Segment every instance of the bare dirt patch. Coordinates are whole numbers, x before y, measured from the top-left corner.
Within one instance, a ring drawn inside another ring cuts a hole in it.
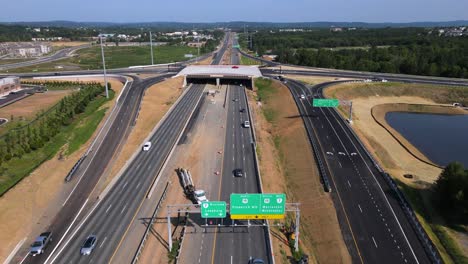
[[[198,61],[192,65],[211,65],[212,61],[212,56],[209,56],[209,57],[203,60],[199,61]]]
[[[16,118],[23,117],[28,119],[34,117],[41,110],[47,110],[58,102],[64,97],[72,92],[71,90],[66,90],[62,91],[49,91],[45,93],[37,93],[33,95],[9,105],[2,108],[0,108],[0,117],[8,118],[9,120],[13,116]]]
[[[35,235],[48,225],[57,211],[61,206],[60,195],[65,187],[64,178],[69,171],[77,161],[84,153],[98,133],[104,123],[102,121],[91,138],[87,143],[80,147],[80,149],[71,155],[60,158],[61,151],[53,158],[45,162],[27,177],[6,193],[0,199],[0,231],[3,235],[0,238],[1,247],[0,248],[0,259],[6,259],[18,242],[31,234]],[[123,86],[120,82],[114,80],[113,88],[118,95]],[[111,108],[115,102],[116,95],[113,101],[107,103],[102,107],[107,107]],[[107,111],[103,121],[107,118],[111,111]],[[26,245],[31,240],[26,240]]]
[[[59,46],[66,47],[72,47],[79,46],[83,45],[90,44],[90,42],[78,41],[57,41],[55,42],[50,42],[51,45],[55,47],[61,47]]]
[[[324,193],[320,178],[304,126],[296,105],[288,89],[276,81],[270,89],[274,89],[274,94],[267,99],[263,99],[262,104],[257,104],[254,93],[249,92],[249,99],[254,117],[257,136],[260,167],[265,192],[287,192],[288,202],[301,202],[301,231],[300,244],[307,254],[313,258],[314,262],[325,263],[351,263],[351,259],[342,237],[335,209],[330,196]],[[288,245],[284,244],[285,236],[276,228],[272,228],[275,256],[277,263],[289,263],[285,255],[290,255]],[[267,121],[262,111],[273,113],[272,123]]]

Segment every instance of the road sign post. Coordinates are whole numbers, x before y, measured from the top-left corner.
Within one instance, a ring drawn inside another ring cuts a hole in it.
[[[206,201],[201,203],[201,217],[204,218],[225,218],[226,216],[226,202],[222,201]]]
[[[285,208],[286,194],[231,194],[230,201],[230,211],[231,219],[284,219]]]

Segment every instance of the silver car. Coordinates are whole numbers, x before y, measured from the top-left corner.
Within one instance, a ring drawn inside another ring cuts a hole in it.
[[[91,235],[87,237],[82,247],[81,248],[81,252],[80,250],[81,255],[90,255],[95,247],[96,245],[97,240],[97,236],[93,235]]]

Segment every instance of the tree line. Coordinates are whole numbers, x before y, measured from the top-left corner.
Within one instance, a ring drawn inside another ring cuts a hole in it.
[[[461,163],[457,162],[454,162],[447,165],[436,182],[433,188],[433,198],[440,212],[448,219],[455,223],[468,224],[468,169],[465,169]]]
[[[388,29],[361,29],[353,31],[337,32],[331,32],[327,30],[318,30],[310,32],[289,33],[275,32],[260,32],[253,35],[253,50],[260,54],[271,53],[277,55],[276,60],[280,62],[307,66],[376,72],[397,73],[464,78],[468,78],[468,37],[447,37],[439,36],[434,29],[430,34],[429,29],[416,28]]]
[[[84,112],[89,103],[95,99],[100,94],[102,94],[105,88],[99,84],[90,84],[81,86],[80,90],[72,94],[61,99],[57,105],[49,111],[45,113],[39,113],[36,119],[29,123],[23,126],[19,126],[10,130],[5,134],[0,137],[0,166],[13,158],[21,158],[24,154],[32,152],[43,147],[61,131],[61,128],[70,125],[78,115]]]

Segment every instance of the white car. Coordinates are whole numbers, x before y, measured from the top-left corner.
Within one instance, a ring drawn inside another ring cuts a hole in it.
[[[150,141],[146,142],[143,146],[143,151],[149,151],[151,147],[151,145],[152,145]]]
[[[250,127],[250,123],[247,119],[246,122],[245,120],[243,125],[245,128],[249,128]]]
[[[196,190],[195,192],[194,190],[194,195],[198,205],[202,204],[202,202],[208,202],[208,199],[206,198],[206,194],[204,190]]]
[[[306,96],[303,94],[301,94],[300,97],[300,99],[306,99]]]

